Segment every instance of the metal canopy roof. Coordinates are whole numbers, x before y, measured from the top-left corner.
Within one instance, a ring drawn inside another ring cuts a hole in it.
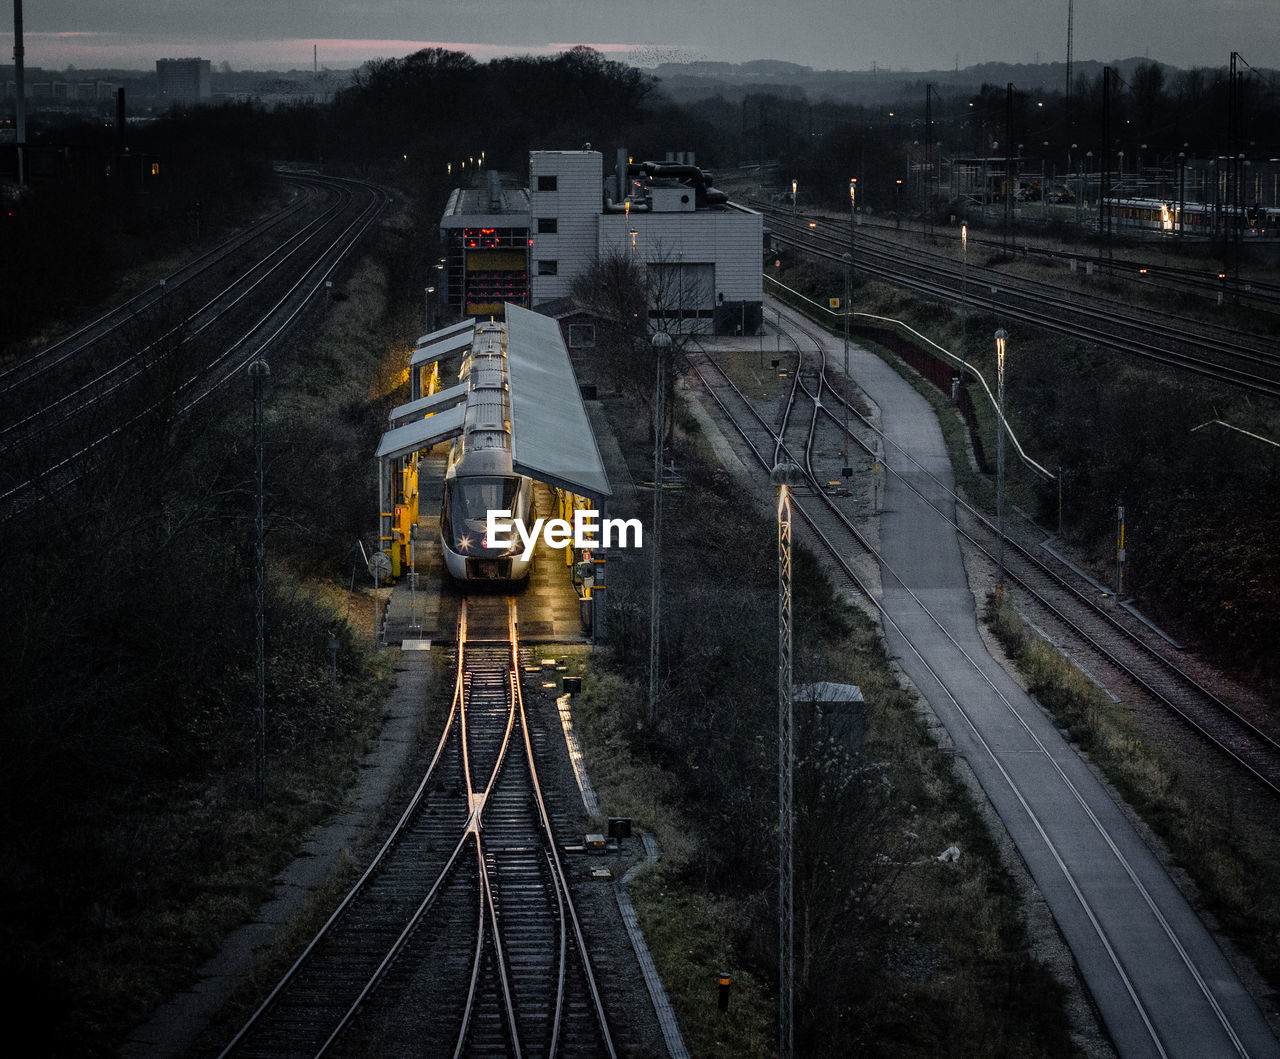
[[[865,702],[859,686],[825,681],[815,683],[793,685],[793,700],[798,703],[819,703],[840,704]]]
[[[467,384],[458,384],[393,408],[389,414],[390,427],[399,427],[413,420],[452,406],[467,399]]]
[[[461,435],[466,407],[465,402],[424,419],[416,419],[405,425],[394,428],[383,434],[376,455],[379,459],[393,459]]]
[[[468,319],[434,331],[422,336],[417,339],[416,346],[421,347],[443,339],[450,338],[465,331],[474,331],[476,324],[475,319]]]
[[[441,337],[427,336],[425,341],[416,348],[410,359],[410,368],[442,359],[452,354],[466,349],[470,346],[474,336],[474,321],[469,321],[470,326],[464,330],[451,329],[453,334],[445,333]]]
[[[612,495],[595,438],[582,401],[574,372],[557,322],[532,311],[510,303],[505,306],[507,329],[507,350],[513,467],[517,472],[596,500]]]

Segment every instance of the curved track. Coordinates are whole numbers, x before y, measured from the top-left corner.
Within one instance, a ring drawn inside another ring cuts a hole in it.
[[[920,684],[939,705],[1045,893],[1123,1055],[1280,1055],[1257,1011],[1180,895],[1079,759],[1041,716],[1019,705],[1013,684],[981,660],[969,634],[952,631],[948,608],[969,589],[926,580],[920,591],[921,569],[897,570],[826,491],[814,451],[832,451],[833,437],[817,399],[826,405],[825,356],[820,342],[813,353],[798,353],[800,369],[783,412],[768,418],[709,362],[695,364],[698,376],[759,466],[768,469],[783,452],[806,470],[807,487],[797,487],[793,505],[810,536],[840,574],[879,610],[889,637]],[[875,559],[885,584],[879,593],[861,564],[866,555]],[[813,385],[806,383],[806,358],[812,366]],[[802,410],[801,393],[809,397],[809,407]]]
[[[1099,662],[1156,701],[1272,793],[1280,795],[1280,741],[1249,718],[1244,709],[1231,704],[1227,693],[1217,693],[1177,662],[1165,642],[1153,637],[1132,614],[1099,597],[1098,590],[1059,562],[1047,562],[1015,536],[1005,534],[1005,575]],[[999,544],[998,526],[947,486],[909,454],[899,451],[900,465],[910,467],[910,474],[888,470],[937,517],[945,522],[994,565]],[[869,457],[876,458],[878,451],[897,448],[889,438],[845,399],[826,377],[825,364],[806,385],[802,371],[796,374],[795,384],[843,439],[843,422],[852,419],[862,432],[849,431],[848,438]],[[795,322],[792,329],[818,350],[823,346],[817,332]],[[869,440],[878,440],[883,448],[874,450]]]
[[[1280,357],[1269,342],[1254,335],[1208,326],[1196,320],[1100,299],[1068,296],[1059,285],[1019,277],[974,263],[965,267],[952,257],[923,251],[859,230],[854,235],[854,268],[872,272],[876,277],[930,297],[977,306],[1007,319],[1017,319],[1173,368],[1188,371],[1220,383],[1270,397],[1280,397]],[[825,220],[815,230],[776,211],[765,212],[774,238],[803,252],[842,265],[849,250],[849,224]]]
[[[360,182],[317,177],[291,177],[309,189],[302,204],[268,220],[182,271],[175,293],[161,295],[146,291],[127,313],[109,314],[80,332],[80,337],[16,365],[0,381],[0,504],[9,510],[50,492],[142,422],[161,416],[167,420],[185,414],[268,349],[300,316],[380,214],[388,199],[383,190]]]
[[[522,697],[515,600],[481,596],[462,602],[453,702],[440,743],[409,805],[372,863],[289,971],[223,1052],[223,1056],[313,1056],[398,1051],[409,1041],[416,1055],[614,1057],[616,1051],[540,786]]]

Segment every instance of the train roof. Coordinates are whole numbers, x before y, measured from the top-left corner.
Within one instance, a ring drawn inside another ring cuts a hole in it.
[[[423,337],[411,359],[416,363],[465,350],[458,385],[398,407],[391,412],[391,430],[384,434],[376,455],[380,458],[396,458],[451,438],[459,439],[459,459],[484,470],[477,473],[520,473],[600,502],[612,493],[560,329],[554,320],[510,303],[506,307],[506,323],[464,323]]]
[[[507,331],[507,363],[510,386],[512,460],[515,471],[600,501],[612,494],[595,437],[557,321],[510,303],[506,307]]]

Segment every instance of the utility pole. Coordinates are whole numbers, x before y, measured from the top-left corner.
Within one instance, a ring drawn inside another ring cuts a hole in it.
[[[926,233],[931,237],[933,233],[932,195],[933,189],[933,124],[931,104],[931,98],[935,91],[933,83],[926,83],[925,135],[926,140],[925,163],[924,200]]]
[[[1125,549],[1125,513],[1123,502],[1118,505],[1117,512],[1116,553],[1116,600],[1120,601],[1123,595],[1124,583],[1124,565],[1126,560]]]
[[[1242,197],[1240,190],[1243,172],[1243,155],[1240,151],[1243,101],[1243,76],[1238,67],[1241,56],[1233,50],[1230,55],[1228,94],[1228,130],[1227,143],[1228,155],[1226,201],[1226,228],[1224,232],[1224,273],[1233,273],[1236,289],[1234,297],[1238,297],[1239,284],[1240,250],[1239,241],[1244,233],[1241,212]]]
[[[998,540],[997,579],[996,592],[1003,599],[1005,574],[1004,567],[1005,532],[1004,503],[1004,445],[1005,424],[1004,401],[1005,353],[1007,334],[1003,328],[998,330],[995,335],[997,346],[998,378],[997,400],[998,410],[997,437],[997,506]]]
[[[1005,247],[1006,253],[1011,249],[1012,237],[1012,203],[1014,192],[1014,164],[1012,152],[1013,144],[1013,103],[1014,87],[1013,83],[1007,83],[1006,94],[1006,119],[1005,136],[1006,174],[1004,199],[1005,213]]]
[[[661,601],[661,570],[660,565],[662,502],[663,438],[665,423],[666,355],[672,341],[666,332],[659,332],[650,339],[655,352],[654,470],[653,522],[651,552],[651,607],[648,724],[651,729],[655,726],[659,688],[660,623]]]
[[[18,174],[18,183],[20,187],[26,185],[26,124],[23,29],[23,13],[22,0],[14,0],[14,44],[13,53],[15,72],[16,106],[16,139]]]
[[[1099,232],[1106,237],[1109,251],[1112,219],[1107,206],[1107,198],[1110,182],[1110,133],[1112,68],[1106,65],[1103,72],[1103,101],[1102,142],[1099,160],[1100,168],[1099,207]]]
[[[771,481],[778,485],[779,643],[778,691],[779,791],[779,1059],[793,1059],[794,1055],[793,806],[793,760],[792,613],[791,514],[790,485],[804,478],[795,464],[783,458],[771,471]]]
[[[1071,131],[1071,100],[1073,68],[1073,24],[1074,0],[1068,0],[1068,15],[1067,38],[1065,97],[1064,103],[1068,141],[1072,140]]]
[[[253,383],[253,440],[255,455],[255,559],[256,581],[256,727],[255,792],[257,808],[262,809],[265,803],[266,743],[265,692],[265,560],[263,402],[264,379],[271,374],[267,362],[258,357],[248,367]]]

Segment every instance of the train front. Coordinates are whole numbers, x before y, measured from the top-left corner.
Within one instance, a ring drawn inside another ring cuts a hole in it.
[[[446,566],[451,576],[459,580],[490,581],[517,581],[527,577],[532,559],[520,558],[524,547],[516,534],[512,533],[513,543],[492,548],[486,536],[486,522],[489,511],[508,511],[514,518],[526,521],[531,509],[531,484],[529,479],[514,475],[493,474],[455,475],[446,479],[441,517],[442,542]]]

